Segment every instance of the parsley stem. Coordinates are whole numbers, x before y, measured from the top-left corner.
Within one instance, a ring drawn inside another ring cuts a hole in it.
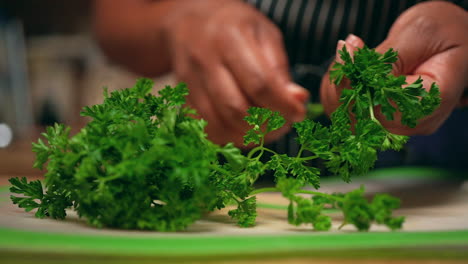
[[[367,90],[367,96],[369,100],[369,109],[370,115],[372,120],[377,121],[380,125],[380,123],[375,117],[374,111],[374,107],[372,97],[369,90]]]
[[[320,158],[316,155],[314,155],[312,156],[304,157],[300,158],[296,158],[301,161],[306,161],[315,159]]]
[[[100,179],[100,184],[105,184],[106,182],[114,180],[120,178],[121,176],[117,174],[116,174]]]
[[[258,146],[254,148],[248,153],[247,158],[251,159],[254,154],[259,151],[262,150],[263,146],[261,145],[259,146]]]
[[[301,158],[303,150],[304,150],[304,145],[301,145],[301,146],[297,154],[296,158]]]
[[[270,149],[264,147],[264,151],[270,152],[271,153],[275,155],[280,155],[278,153]]]
[[[257,155],[256,159],[258,160],[263,154],[264,150],[264,136],[262,136],[261,140],[260,145],[254,148],[249,152],[247,157],[250,159],[251,159],[254,154],[259,151],[261,151],[262,152],[258,155]]]
[[[343,108],[348,109],[349,105],[356,96],[356,95],[354,92],[348,99],[344,105],[346,106]]]
[[[210,166],[209,167],[214,170],[219,172],[225,175],[228,175],[232,173],[224,169],[219,166],[213,165],[215,164],[210,164]]]
[[[300,190],[300,191],[296,193],[305,194],[310,194],[316,196],[320,196],[334,200],[342,202],[346,201],[342,198],[337,196],[324,193],[314,191],[304,190]]]
[[[341,197],[340,197],[333,195],[328,194],[314,191],[304,190],[300,190],[295,194],[310,194],[316,196],[320,196],[333,200],[342,202],[346,201]],[[249,194],[249,196],[253,196],[261,193],[268,192],[280,192],[280,190],[278,188],[274,187],[267,187],[263,188],[260,188],[253,191]]]
[[[249,152],[247,156],[250,160],[254,154],[259,151],[262,151],[262,154],[258,155],[261,156],[263,153],[263,151],[269,152],[275,155],[279,155],[278,153],[270,149],[263,146],[260,146],[256,147]]]
[[[231,198],[235,200],[235,201],[239,206],[241,203],[241,201],[240,200],[236,198],[236,196],[231,193],[232,194]]]
[[[345,220],[338,228],[338,230],[341,230],[347,223]]]
[[[264,147],[264,135],[261,139],[261,143],[260,147],[261,147],[260,152],[259,156],[258,154],[256,158],[258,160],[263,156],[265,148]]]
[[[385,87],[381,89],[384,90],[392,92],[401,92],[401,89],[398,89]]]
[[[281,191],[277,188],[273,187],[268,187],[264,188],[260,188],[252,191],[249,195],[249,196],[253,196],[261,193],[268,192],[277,192]]]

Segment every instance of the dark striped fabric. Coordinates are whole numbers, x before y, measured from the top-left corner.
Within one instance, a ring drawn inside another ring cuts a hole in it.
[[[384,40],[390,28],[399,15],[407,9],[423,1],[424,0],[244,0],[258,9],[273,21],[282,31],[293,77],[295,81],[310,90],[313,102],[317,102],[319,98],[318,94],[321,78],[334,58],[337,41],[346,38],[348,34],[352,33],[362,38],[369,47],[375,47]],[[295,135],[289,134],[279,141],[269,146],[279,152],[294,155],[297,151],[297,144],[294,140]],[[452,2],[466,9],[468,8],[468,0],[457,0]]]
[[[283,32],[288,55],[292,66],[299,64],[305,64],[322,65],[329,57],[334,55],[336,44],[339,39],[345,39],[348,34],[352,33],[362,38],[368,46],[373,47],[382,42],[396,18],[405,10],[414,5],[425,1],[421,0],[245,0],[253,5],[272,20]],[[468,0],[451,1],[467,9],[468,5]]]

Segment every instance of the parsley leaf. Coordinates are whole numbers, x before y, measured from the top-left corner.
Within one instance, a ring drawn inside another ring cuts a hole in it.
[[[256,206],[256,197],[254,196],[247,199],[246,199],[239,203],[237,209],[231,210],[228,213],[232,218],[237,220],[239,225],[242,227],[250,227],[255,225],[256,215],[257,217]]]
[[[252,107],[247,110],[248,115],[244,119],[248,124],[253,126],[252,129],[248,130],[244,138],[244,144],[248,145],[249,143],[260,144],[266,134],[270,132],[279,129],[285,124],[285,120],[278,112],[274,112],[268,109],[256,107]]]
[[[59,190],[53,191],[48,191],[45,195],[43,192],[42,183],[38,180],[27,182],[27,180],[24,176],[23,178],[13,178],[9,179],[11,184],[10,191],[17,194],[23,194],[25,197],[19,197],[11,195],[10,197],[13,203],[18,205],[20,208],[24,208],[28,212],[37,208],[35,216],[39,218],[50,217],[56,219],[64,219],[66,215],[64,208],[72,205],[68,193]]]
[[[343,103],[354,99],[354,105],[351,110],[356,116],[357,120],[368,117],[375,119],[373,112],[366,111],[367,108],[380,105],[382,113],[388,120],[393,120],[396,111],[401,112],[402,116],[401,120],[402,124],[411,127],[415,127],[418,120],[434,111],[440,105],[440,96],[438,86],[434,83],[428,93],[423,87],[421,78],[419,78],[413,83],[404,88],[402,86],[407,84],[404,76],[395,76],[391,74],[392,68],[392,63],[396,61],[397,57],[397,52],[392,49],[383,54],[379,54],[372,49],[366,47],[360,48],[355,52],[353,62],[345,46],[339,53],[345,64],[341,64],[336,62],[330,73],[331,80],[336,84],[340,84],[344,76],[350,80],[352,89],[347,89],[342,95],[340,99]]]

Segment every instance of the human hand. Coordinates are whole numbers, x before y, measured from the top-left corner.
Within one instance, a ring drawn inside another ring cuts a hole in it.
[[[188,101],[189,105],[196,109],[202,118],[208,121],[207,132],[210,139],[219,144],[233,142],[238,146],[243,146],[243,136],[248,128],[247,124],[243,119],[247,114],[246,110],[251,106],[265,107],[281,112],[289,123],[302,120],[306,111],[304,104],[308,97],[308,92],[291,81],[288,71],[288,64],[280,33],[276,26],[258,11],[249,5],[237,0],[207,0],[205,1],[184,1],[180,8],[166,20],[167,27],[166,34],[170,50],[172,67],[178,79],[187,83],[190,90]],[[287,132],[290,126],[285,126],[281,130],[269,136],[268,141],[275,139]]]
[[[397,114],[394,121],[387,121],[377,108],[376,116],[385,127],[392,133],[405,135],[424,134],[430,134],[436,131],[448,117],[459,102],[464,90],[468,85],[468,13],[462,9],[450,3],[444,2],[428,2],[414,6],[401,15],[393,25],[387,38],[375,49],[382,53],[391,48],[398,50],[398,59],[393,68],[393,74],[406,76],[407,83],[413,83],[420,75],[424,81],[424,87],[428,90],[433,82],[439,84],[442,98],[440,107],[431,115],[421,120],[415,128],[404,127],[400,122]],[[339,106],[340,91],[350,83],[345,81],[338,87],[332,84],[328,73],[322,78],[321,91],[321,99],[327,113],[329,114]],[[341,50],[345,44],[350,53],[360,47],[364,47],[364,41],[351,34],[345,41],[340,41],[337,46],[337,50]],[[339,58],[337,53],[337,61],[341,62]]]

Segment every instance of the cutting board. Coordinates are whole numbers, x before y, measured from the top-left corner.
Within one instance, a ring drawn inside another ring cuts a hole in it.
[[[99,229],[89,226],[73,212],[69,212],[66,220],[36,219],[33,212],[25,212],[10,202],[8,186],[0,186],[0,255],[2,259],[17,263],[60,263],[79,263],[92,260],[102,263],[134,263],[135,259],[140,263],[153,263],[158,260],[164,262],[212,262],[219,263],[224,261],[250,263],[254,260],[259,263],[274,263],[288,259],[288,263],[307,263],[311,259],[325,263],[344,260],[359,263],[372,260],[399,261],[410,259],[412,263],[429,260],[441,260],[457,263],[468,263],[468,182],[445,171],[428,168],[400,168],[376,171],[364,177],[357,178],[349,185],[334,179],[325,180],[321,190],[326,192],[347,191],[365,184],[370,195],[380,192],[389,192],[402,198],[403,207],[395,213],[407,217],[402,231],[391,231],[382,226],[374,225],[369,232],[358,232],[351,225],[338,230],[342,217],[339,212],[329,211],[334,220],[332,230],[328,232],[316,232],[308,225],[296,227],[287,223],[286,200],[278,193],[265,193],[258,196],[258,221],[256,226],[251,228],[240,228],[227,215],[227,208],[207,215],[183,232],[164,233],[160,232]]]

